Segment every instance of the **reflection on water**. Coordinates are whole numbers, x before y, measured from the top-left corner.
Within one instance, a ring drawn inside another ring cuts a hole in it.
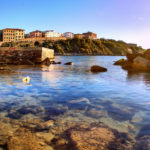
[[[73,120],[100,121],[112,128],[122,132],[128,132],[134,136],[149,135],[150,133],[150,127],[149,129],[150,119],[149,117],[150,113],[150,73],[130,74],[123,70],[118,66],[113,66],[113,62],[123,57],[105,56],[75,56],[73,57],[69,56],[67,57],[57,57],[56,60],[64,63],[70,61],[74,62],[75,66],[56,65],[52,65],[49,67],[38,67],[34,68],[30,67],[20,67],[16,70],[20,73],[15,73],[7,75],[5,74],[0,74],[0,117],[8,117],[14,119],[20,119],[22,120],[31,118],[39,118],[45,120],[64,118],[64,120],[68,118],[73,118]],[[96,74],[92,74],[90,71],[90,66],[96,64],[108,68],[108,72]],[[31,81],[30,85],[22,83],[21,79],[26,76],[31,76]]]

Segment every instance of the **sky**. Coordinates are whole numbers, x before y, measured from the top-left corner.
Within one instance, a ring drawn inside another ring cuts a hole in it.
[[[113,39],[118,40],[122,40],[129,43],[135,43],[144,48],[150,48],[150,0],[0,0],[0,29],[9,28],[18,28],[25,29],[25,33],[36,30],[55,30],[62,33],[66,32],[81,33],[85,32],[90,31],[97,33],[99,38]]]

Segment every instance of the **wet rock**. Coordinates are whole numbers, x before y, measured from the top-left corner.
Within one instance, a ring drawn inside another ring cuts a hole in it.
[[[95,65],[91,67],[91,72],[106,72],[108,70],[106,68],[99,66]]]
[[[63,65],[73,65],[73,62],[68,62]]]

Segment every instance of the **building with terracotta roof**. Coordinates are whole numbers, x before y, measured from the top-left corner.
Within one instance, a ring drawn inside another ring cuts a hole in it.
[[[86,38],[93,39],[97,39],[97,34],[92,32],[86,32],[88,33],[83,33],[84,37]]]
[[[9,28],[5,28],[7,29],[3,29],[3,41],[6,42],[19,41],[19,40],[24,39],[24,30],[22,29],[17,29]]]
[[[43,33],[42,32],[42,31],[37,30],[29,33],[29,38],[41,38]]]
[[[84,38],[84,35],[82,34],[74,34],[74,37],[77,38]]]

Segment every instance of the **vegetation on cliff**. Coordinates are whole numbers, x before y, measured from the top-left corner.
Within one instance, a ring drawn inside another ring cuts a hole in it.
[[[39,46],[48,48],[52,48],[56,51],[54,52],[61,55],[69,54],[88,55],[125,55],[129,53],[137,53],[142,51],[143,49],[135,44],[129,44],[122,41],[118,41],[105,39],[97,39],[95,40],[83,38],[81,39],[77,38],[73,38],[73,39],[62,40],[56,41],[42,41],[30,42],[18,43],[20,42],[14,43],[5,43],[1,46],[17,46],[26,47]]]

